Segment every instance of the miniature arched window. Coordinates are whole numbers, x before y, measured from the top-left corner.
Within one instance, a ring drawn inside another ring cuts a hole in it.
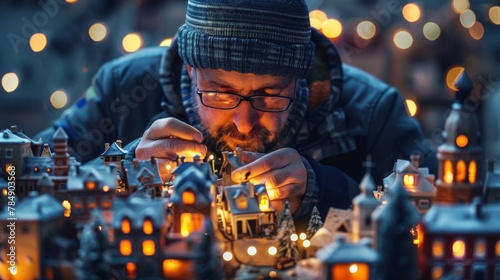
[[[480,258],[484,258],[486,254],[486,244],[484,239],[478,239],[475,244],[474,253],[475,256]]]
[[[455,241],[454,240],[452,247],[452,253],[455,258],[464,258],[465,254],[465,243],[463,240],[459,239]]]
[[[123,239],[125,240],[121,240],[119,244],[119,248],[120,254],[124,255],[125,256],[131,255],[132,251],[132,244],[130,240],[129,240]]]
[[[415,176],[412,174],[405,174],[403,177],[403,182],[405,187],[412,188],[416,187],[415,186]]]
[[[463,160],[459,160],[456,165],[456,181],[460,183],[461,182],[465,181],[466,177],[466,165],[464,161]]]
[[[143,255],[150,256],[155,254],[155,242],[152,240],[145,240],[142,242],[143,254],[145,254]]]
[[[189,205],[194,204],[195,200],[195,195],[193,191],[189,189],[187,190],[185,190],[182,194],[182,202],[185,204]]]
[[[443,257],[444,253],[443,242],[441,239],[436,239],[432,244],[432,253],[433,257]]]
[[[143,224],[143,231],[144,233],[149,235],[150,234],[153,232],[153,225],[152,220],[148,217],[149,218],[145,218]]]
[[[130,222],[129,218],[125,217],[124,217],[121,222],[121,229],[122,233],[126,234],[130,233],[131,229]]]
[[[111,207],[111,201],[110,197],[103,196],[101,199],[101,208],[104,209],[110,209]]]
[[[134,263],[130,262],[129,262],[127,263],[126,264],[126,273],[128,277],[135,278],[136,276],[136,265]]]
[[[450,160],[446,160],[444,163],[443,177],[443,181],[447,183],[449,183],[453,182],[453,169],[452,164]]]
[[[246,196],[242,195],[235,199],[237,209],[247,209],[248,205],[248,200]]]
[[[469,164],[468,173],[469,178],[469,183],[475,183],[477,178],[477,165],[476,161],[472,160]]]
[[[267,195],[266,194],[262,194],[264,195],[261,195],[259,203],[259,209],[262,211],[268,211],[269,209],[269,200]]]

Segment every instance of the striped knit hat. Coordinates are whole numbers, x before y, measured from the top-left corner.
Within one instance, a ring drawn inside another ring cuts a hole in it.
[[[303,0],[189,0],[187,9],[186,22],[178,31],[178,45],[180,57],[189,65],[196,68],[220,69],[260,75],[269,75],[296,78],[305,78],[311,67],[314,56],[314,45],[310,39],[311,30],[307,6]]]

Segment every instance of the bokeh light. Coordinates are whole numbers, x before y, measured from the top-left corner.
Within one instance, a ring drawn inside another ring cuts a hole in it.
[[[375,35],[377,30],[375,24],[369,21],[361,21],[357,26],[357,32],[359,36],[363,39],[367,40],[373,38]]]
[[[424,25],[423,29],[423,33],[426,39],[430,40],[428,41],[433,41],[440,37],[441,31],[440,26],[433,22],[428,22]]]
[[[500,25],[500,6],[494,6],[489,9],[488,14],[490,21],[496,25]]]
[[[226,251],[225,253],[224,251],[223,258],[226,261],[231,261],[233,257],[232,253],[228,251]]]
[[[90,27],[88,32],[91,39],[96,42],[102,41],[107,35],[108,31],[107,32],[107,27],[102,23],[95,23]]]
[[[405,5],[402,10],[403,17],[409,22],[415,22],[419,20],[421,16],[421,11],[420,7],[416,4],[412,3],[408,3],[410,4]]]
[[[30,37],[29,44],[31,48],[34,52],[39,52],[43,50],[46,46],[47,44],[47,40],[46,36],[42,33],[35,33]]]
[[[160,44],[160,46],[164,46],[166,47],[170,46],[172,42],[172,38],[166,38],[168,39],[164,39]]]
[[[469,1],[467,0],[453,0],[451,4],[452,4],[452,9],[453,9],[455,13],[459,14],[463,13],[469,9],[470,5]]]
[[[248,255],[253,256],[257,254],[257,250],[256,247],[252,246],[251,246],[249,247],[248,247],[247,251]]]
[[[471,37],[476,40],[480,40],[484,35],[484,27],[480,22],[476,21],[470,29],[469,27],[469,32]]]
[[[68,96],[67,93],[61,90],[56,90],[56,91],[52,93],[50,97],[50,101],[53,107],[57,109],[63,108],[67,104],[68,100]]]
[[[415,101],[408,99],[406,99],[406,104],[408,109],[409,115],[413,117],[416,114],[417,110],[417,106]]]
[[[342,24],[336,19],[328,19],[323,23],[322,27],[322,31],[325,36],[332,39],[336,38],[340,36],[342,32]]]
[[[472,10],[468,10],[461,14],[460,15],[460,23],[461,23],[463,27],[468,28],[472,27],[476,20],[476,18],[475,14]]]
[[[272,246],[268,248],[268,251],[269,255],[273,255],[272,256],[276,255],[277,251],[277,248],[273,246]]]
[[[460,66],[456,66],[449,69],[446,74],[446,81],[447,87],[454,91],[456,91],[458,90],[454,85],[455,80],[464,69],[464,68]]]
[[[134,52],[141,48],[142,44],[142,39],[140,35],[136,33],[130,33],[123,38],[122,43],[123,49],[127,52]]]
[[[328,19],[326,13],[320,10],[314,10],[309,13],[310,20],[311,19],[316,19],[322,23]]]
[[[19,85],[19,80],[18,75],[12,72],[10,72],[3,75],[1,82],[3,89],[8,93],[10,93],[16,90]]]
[[[408,49],[413,43],[413,38],[411,34],[408,31],[402,30],[395,32],[393,39],[394,43],[398,48],[403,49]]]

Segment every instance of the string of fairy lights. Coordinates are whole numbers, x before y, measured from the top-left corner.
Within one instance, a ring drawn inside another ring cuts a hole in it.
[[[392,36],[392,42],[395,48],[402,50],[410,49],[414,43],[416,36],[423,35],[427,41],[436,41],[441,35],[441,28],[438,23],[430,21],[424,23],[425,18],[423,9],[416,3],[408,3],[401,8],[401,16],[410,24],[420,22],[421,27],[420,34],[415,34],[415,29],[396,28]],[[481,22],[488,21],[495,25],[500,25],[500,6],[490,5],[487,9],[487,18],[478,20],[475,12],[471,9],[469,0],[450,0],[450,7],[457,15],[462,26],[474,40],[481,40],[486,30]],[[346,31],[341,19],[330,17],[322,10],[314,10],[310,12],[310,25],[319,30],[334,42]],[[374,40],[382,31],[377,28],[376,22],[369,20],[361,20],[355,26],[355,30],[347,30],[359,38],[356,39],[367,41]],[[134,52],[144,47],[145,41],[139,32],[132,32],[123,37],[120,48],[124,54]],[[87,36],[95,43],[104,42],[110,33],[109,27],[103,22],[96,22],[89,27]],[[8,94],[13,94],[19,87],[23,79],[15,72],[2,73],[1,83],[3,90]],[[69,102],[69,93],[63,89],[59,89],[50,94],[50,104],[56,109],[66,108]],[[29,39],[29,46],[34,53],[41,53],[46,49],[48,42],[47,36],[43,33],[34,33]],[[444,79],[447,87],[453,90],[453,81],[463,69],[460,65],[449,68]],[[407,99],[408,110],[412,117],[417,113],[417,105],[415,101]],[[159,43],[160,46],[169,46],[173,38],[166,38]],[[71,5],[79,0],[64,0]]]

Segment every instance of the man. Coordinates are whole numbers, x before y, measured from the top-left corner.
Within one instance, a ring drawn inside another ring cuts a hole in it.
[[[204,156],[239,147],[246,151],[241,154],[246,165],[232,172],[233,179],[238,181],[247,176],[250,181],[259,183],[264,180],[274,208],[280,210],[285,201],[289,201],[291,210],[295,217],[308,219],[315,204],[324,218],[329,207],[349,208],[352,198],[359,192],[358,184],[364,173],[363,162],[369,154],[376,165],[372,172],[377,182],[381,182],[385,172],[391,171],[395,159],[400,156],[407,158],[412,154],[419,154],[424,164],[434,172],[436,168],[435,154],[425,143],[418,124],[407,115],[403,100],[397,91],[371,76],[351,66],[342,65],[337,51],[331,42],[317,31],[311,29],[306,5],[303,0],[242,0],[235,3],[225,0],[189,0],[185,25],[179,29],[170,49],[152,48],[112,61],[101,68],[86,95],[55,123],[55,127],[63,127],[69,136],[69,143],[75,153],[83,156],[79,160],[87,161],[103,152],[104,143],[120,139],[129,144],[129,158],[147,159],[151,156],[158,157],[161,169],[182,154],[188,157],[198,154]],[[48,129],[41,135],[45,141],[49,140],[53,129]],[[141,140],[132,142],[145,131]]]

